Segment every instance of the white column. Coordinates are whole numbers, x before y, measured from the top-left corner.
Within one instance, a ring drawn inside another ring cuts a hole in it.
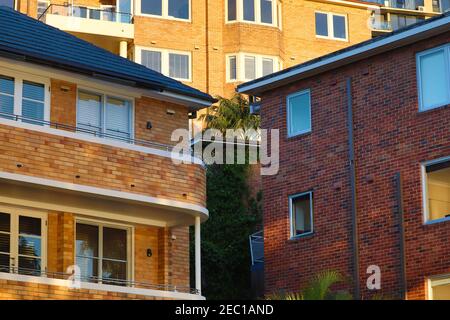
[[[128,45],[127,41],[120,41],[120,56],[126,58],[127,58],[127,49]]]
[[[200,295],[201,293],[201,240],[200,217],[195,217],[195,286],[199,293]]]

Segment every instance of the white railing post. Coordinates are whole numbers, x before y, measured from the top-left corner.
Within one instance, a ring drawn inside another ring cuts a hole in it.
[[[196,216],[198,217],[195,217],[195,285],[196,289],[201,296],[201,234],[200,217]]]

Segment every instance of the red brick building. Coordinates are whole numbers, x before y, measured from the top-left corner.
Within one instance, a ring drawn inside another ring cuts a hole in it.
[[[450,13],[438,17],[383,37],[379,37],[266,77],[241,85],[238,90],[261,98],[262,129],[280,129],[280,167],[277,175],[263,177],[265,251],[265,277],[266,293],[283,290],[298,291],[313,275],[322,270],[335,269],[349,276],[348,288],[361,299],[368,299],[375,294],[393,298],[420,299],[450,299],[450,125]],[[368,289],[367,280],[378,266],[381,272],[380,289]]]

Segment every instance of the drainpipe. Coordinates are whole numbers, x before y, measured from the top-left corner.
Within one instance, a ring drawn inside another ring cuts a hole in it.
[[[201,228],[201,224],[200,217],[196,216],[198,217],[195,217],[195,287],[198,292],[199,295],[201,295]]]
[[[402,178],[401,173],[397,172],[395,176],[396,192],[397,211],[398,215],[399,231],[399,235],[400,265],[401,294],[401,299],[406,300],[407,296],[407,286],[406,271],[405,248],[405,243],[404,220],[403,193]]]
[[[353,267],[354,291],[354,298],[359,301],[360,298],[359,259],[358,227],[357,218],[356,189],[356,175],[355,166],[354,143],[353,118],[353,113],[352,108],[353,108],[351,88],[351,78],[349,77],[346,81],[347,107],[347,118],[348,136],[350,181],[351,193],[351,212],[352,234],[352,243],[353,257],[352,261]]]

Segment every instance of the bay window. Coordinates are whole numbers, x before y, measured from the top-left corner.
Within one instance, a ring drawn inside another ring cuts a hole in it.
[[[347,40],[347,19],[346,15],[330,13],[320,12],[315,12],[315,23],[316,37],[320,38],[324,38],[336,40]]]
[[[183,81],[191,81],[191,54],[188,52],[171,51],[166,49],[144,48],[136,47],[136,62],[140,63],[148,68],[178,80]]]
[[[133,138],[132,131],[133,124],[132,121],[132,105],[131,101],[115,97],[80,90],[78,93],[77,114],[77,127],[79,127],[81,132],[109,138],[127,141]]]
[[[165,18],[169,18],[184,20],[190,20],[191,4],[191,0],[139,0],[136,5],[138,14],[157,16]]]
[[[256,54],[238,53],[229,55],[226,57],[227,75],[227,82],[240,81],[247,81],[268,75],[274,72],[281,70],[281,61],[278,57],[258,55]]]
[[[226,22],[234,22],[238,21],[243,22],[255,23],[274,26],[280,27],[280,21],[279,17],[281,8],[281,2],[274,0],[227,0],[226,7]]]

